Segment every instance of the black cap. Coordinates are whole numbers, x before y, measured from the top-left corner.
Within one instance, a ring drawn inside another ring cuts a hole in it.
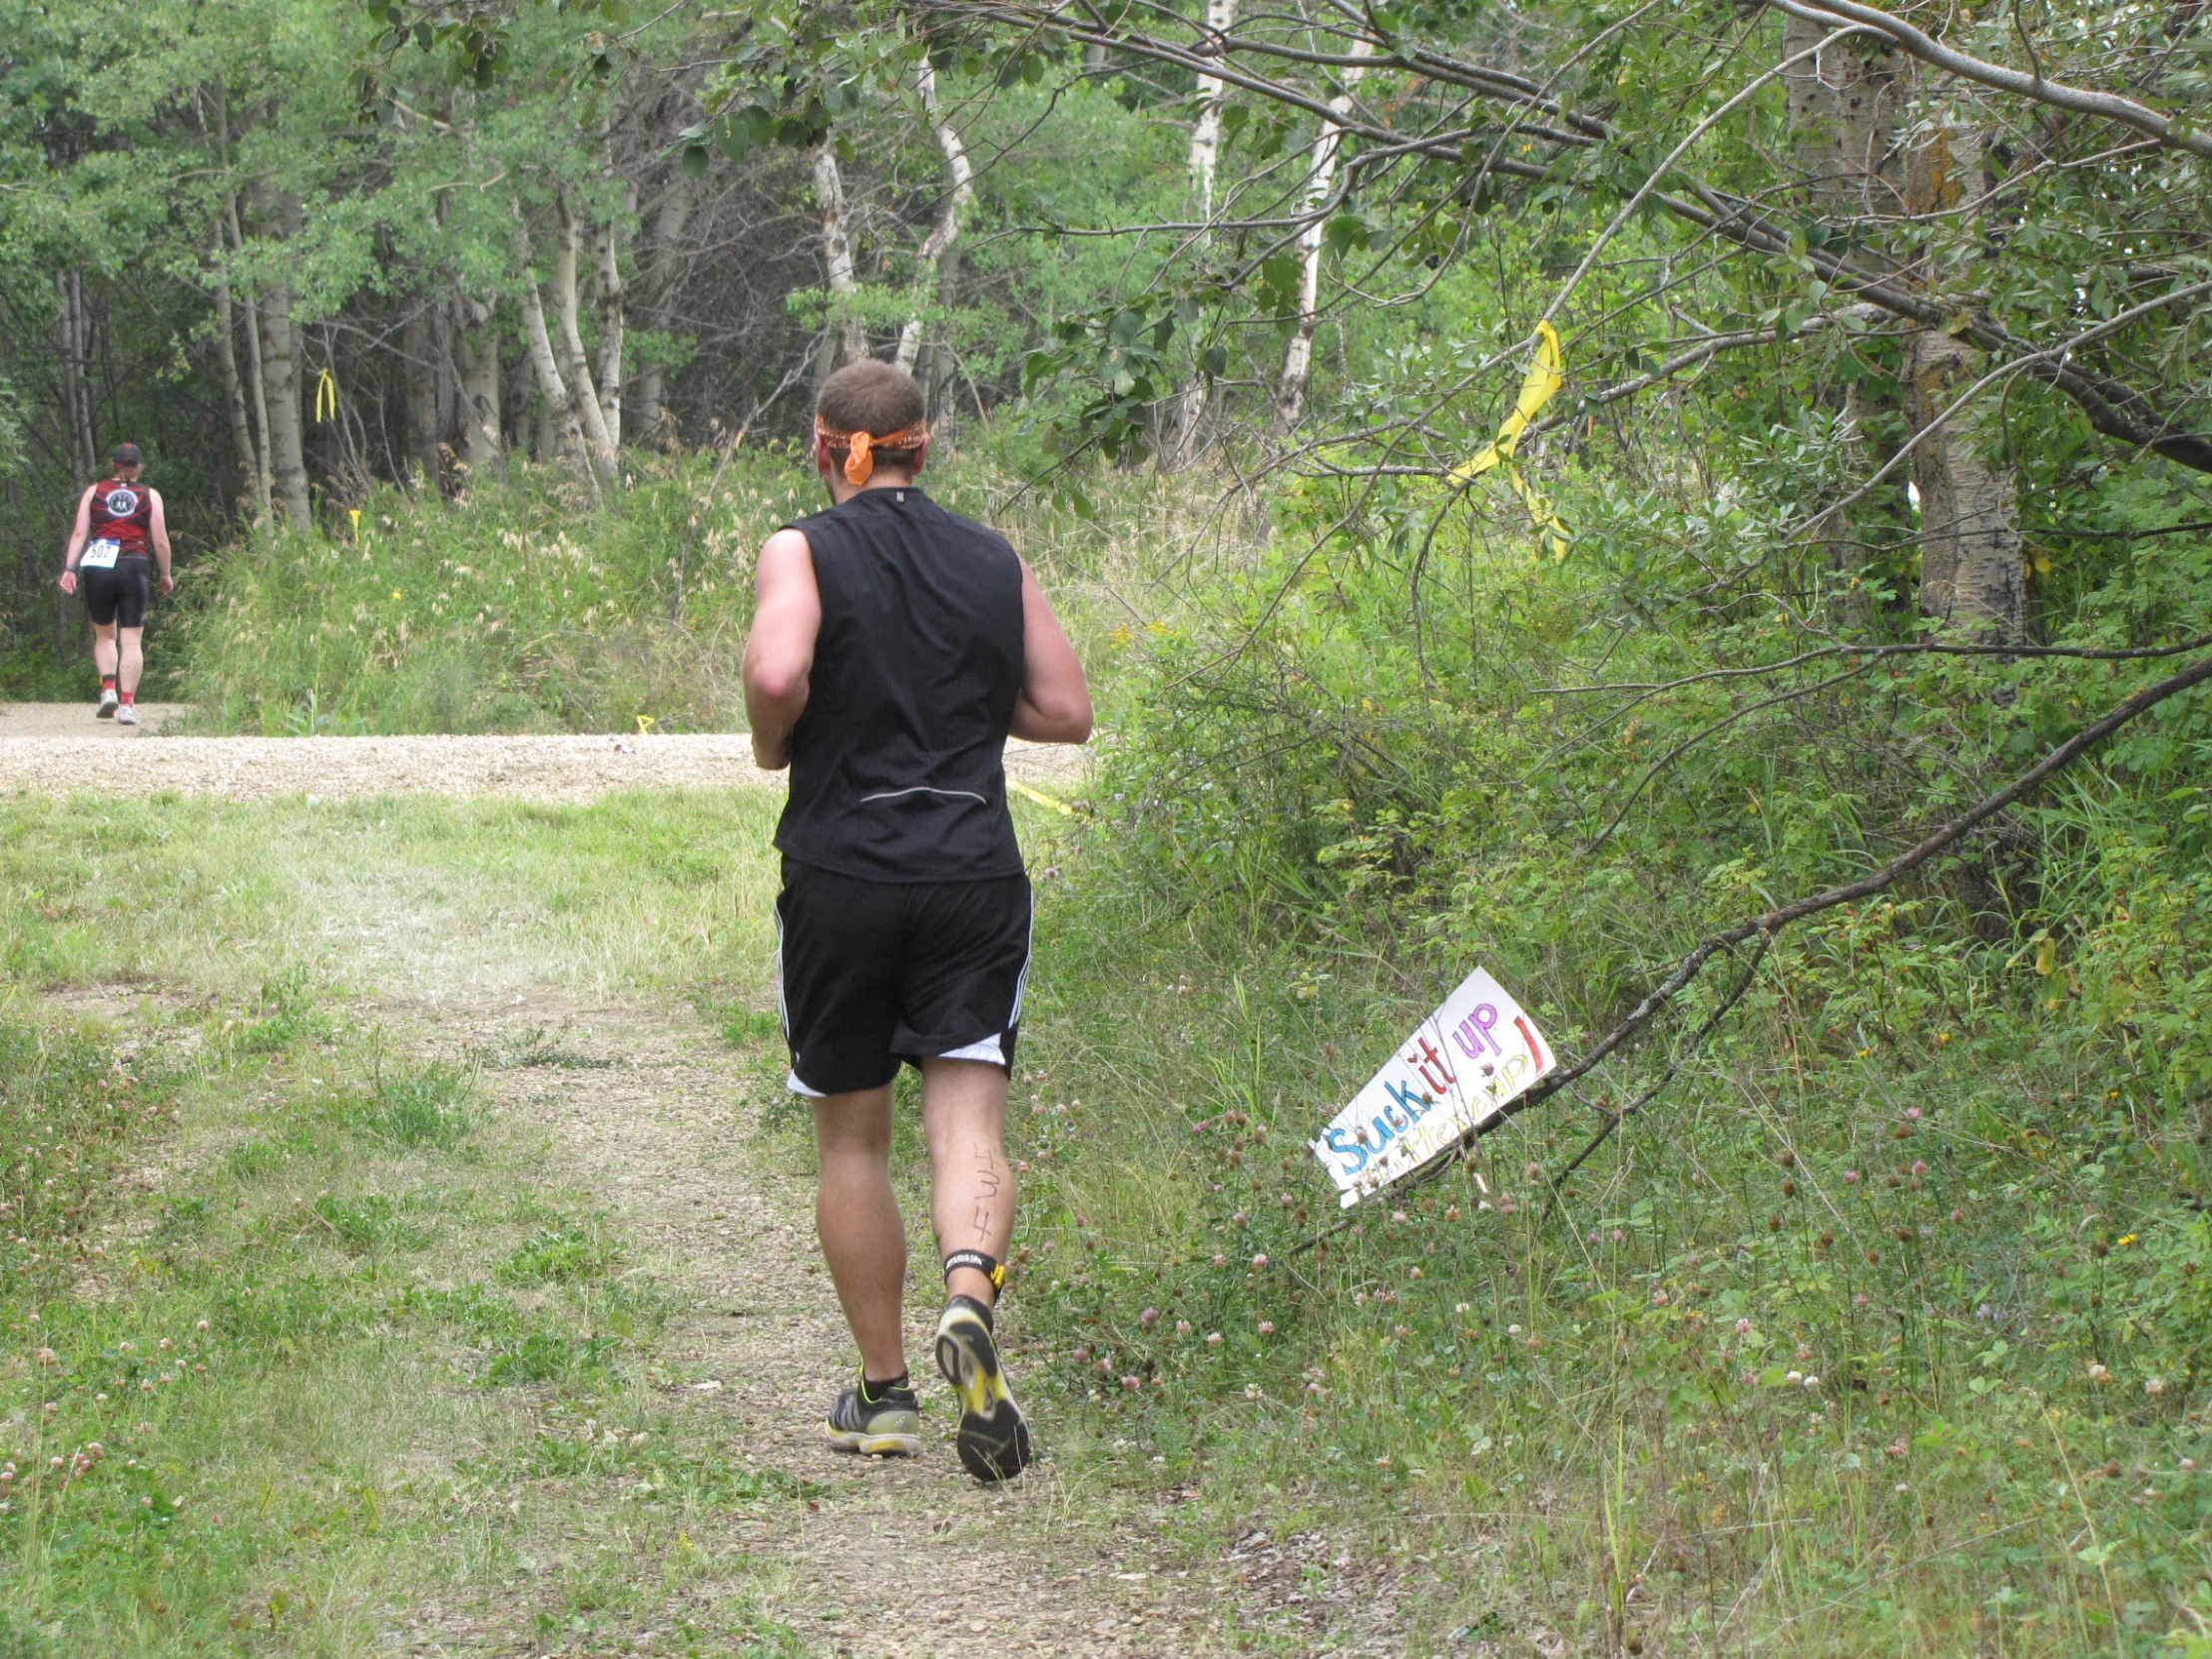
[[[112,464],[119,466],[140,466],[144,464],[144,456],[139,446],[134,443],[126,442],[117,446],[112,453]]]

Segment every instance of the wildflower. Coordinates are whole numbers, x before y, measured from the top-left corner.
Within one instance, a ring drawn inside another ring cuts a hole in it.
[[[1312,1382],[1308,1383],[1307,1390],[1309,1393],[1319,1395],[1324,1391],[1321,1383],[1317,1382]]]
[[[2111,1374],[2102,1363],[2093,1363],[2088,1367],[2087,1374],[2089,1380],[2096,1382],[2103,1382],[2111,1380]]]
[[[1244,1212],[1239,1212],[1232,1216],[1232,1224],[1237,1227],[1244,1228],[1249,1224],[1249,1215]]]
[[[1936,1040],[1938,1044],[1947,1044],[1951,1039],[1951,1033],[1946,1031],[1937,1034]]]
[[[1654,1307],[1666,1307],[1669,1301],[1668,1293],[1663,1289],[1654,1289],[1651,1295],[1651,1302]]]
[[[1518,1336],[1521,1332],[1521,1327],[1517,1324],[1509,1324],[1507,1334],[1510,1336]]]
[[[1413,1280],[1421,1280],[1424,1276],[1424,1270],[1418,1266],[1414,1266],[1409,1269],[1408,1277]]]
[[[1854,1295],[1853,1302],[1854,1307],[1863,1308],[1869,1306],[1869,1299],[1864,1293]]]
[[[1141,1380],[1134,1376],[1125,1376],[1120,1379],[1121,1387],[1126,1391],[1136,1391],[1141,1385]]]
[[[1922,1111],[1917,1107],[1908,1107],[1904,1115],[1908,1122],[1919,1122],[1922,1117]]]
[[[1148,1307],[1139,1315],[1140,1325],[1149,1329],[1157,1324],[1160,1317],[1158,1309]]]
[[[44,1367],[56,1367],[59,1363],[59,1357],[51,1347],[41,1347],[36,1351],[35,1358],[38,1364]]]
[[[1399,1325],[1392,1328],[1393,1339],[1402,1340],[1410,1336],[1409,1328]]]
[[[1909,1483],[1905,1482],[1898,1482],[1894,1490],[1899,1494],[1906,1494],[1910,1492],[1911,1488]]]
[[[1539,1179],[1542,1173],[1540,1165],[1532,1162],[1526,1165],[1524,1172],[1525,1178],[1532,1181]]]
[[[1409,1219],[1407,1213],[1402,1210],[1395,1210],[1391,1212],[1390,1219],[1393,1223],[1406,1223]]]
[[[1217,1268],[1226,1267],[1226,1255],[1218,1252],[1213,1259],[1213,1265]]]
[[[1857,1184],[1861,1179],[1861,1173],[1854,1169],[1848,1169],[1843,1172],[1843,1179],[1846,1184]]]
[[[1820,1389],[1821,1380],[1817,1375],[1807,1375],[1803,1380],[1802,1385],[1809,1391],[1816,1392]]]
[[[1454,1309],[1455,1314],[1461,1315],[1465,1315],[1471,1312],[1471,1305],[1464,1302],[1456,1303]]]
[[[1611,1231],[1610,1238],[1611,1242],[1617,1245],[1625,1242],[1625,1234],[1623,1230],[1617,1228]]]
[[[1754,1329],[1753,1322],[1748,1318],[1739,1318],[1735,1326],[1736,1335],[1751,1335]]]
[[[2196,1460],[2191,1457],[2183,1457],[2179,1462],[2179,1468],[2184,1472],[2194,1472],[2198,1466]]]
[[[1794,1369],[1786,1373],[1784,1381],[1789,1385],[1795,1386],[1800,1384],[1804,1382],[1803,1374]]]
[[[1257,1327],[1259,1335],[1266,1337],[1274,1335],[1276,1328],[1272,1321],[1262,1320]]]
[[[173,1350],[174,1344],[172,1340],[165,1337],[159,1343],[158,1348],[164,1352]]]
[[[2144,1384],[2144,1390],[2146,1394],[2154,1397],[2162,1394],[2165,1389],[2165,1383],[2162,1378],[2153,1377],[2145,1380]]]
[[[1367,1305],[1370,1300],[1370,1294],[1363,1289],[1355,1294],[1355,1305],[1363,1307]]]
[[[1925,1160],[1916,1160],[1911,1167],[1911,1174],[1916,1178],[1925,1176],[1929,1170],[1929,1166]]]
[[[1194,1328],[1187,1320],[1178,1320],[1175,1333],[1179,1336],[1189,1336]]]
[[[1219,1347],[1223,1341],[1223,1337],[1220,1332],[1209,1333],[1206,1339],[1207,1346]]]

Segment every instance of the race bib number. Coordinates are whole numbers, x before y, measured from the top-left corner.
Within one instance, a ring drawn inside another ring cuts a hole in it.
[[[113,568],[120,553],[120,544],[111,538],[92,541],[85,549],[80,560],[80,568]]]

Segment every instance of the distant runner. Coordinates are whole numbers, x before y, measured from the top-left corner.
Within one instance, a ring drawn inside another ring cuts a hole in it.
[[[906,1241],[888,1170],[894,1081],[902,1062],[921,1070],[923,1127],[932,1165],[932,1218],[950,1302],[936,1328],[936,1363],[961,1402],[956,1448],[967,1471],[986,1482],[1009,1478],[1030,1463],[1033,1447],[994,1351],[993,1311],[1014,1222],[1015,1177],[1002,1148],[1008,1085],[1030,957],[1031,895],[1006,799],[1005,739],[1083,743],[1093,718],[1081,665],[1032,574],[1000,535],[942,509],[913,484],[927,454],[923,395],[909,375],[881,361],[861,361],[830,375],[818,402],[816,459],[834,506],[780,530],[764,544],[743,677],[757,763],[793,773],[777,842],[784,855],[777,966],[792,1090],[812,1099],[819,1147],[818,1233],[861,1361],[861,1378],[835,1400],[826,1429],[832,1448],[878,1455],[918,1454],[920,1419],[904,1354],[901,1317]]]
[[[162,593],[175,591],[164,506],[159,493],[139,481],[145,461],[138,445],[124,442],[112,454],[113,477],[88,487],[81,499],[58,585],[67,595],[82,592],[95,635],[95,661],[103,682],[96,717],[136,726],[140,719],[134,700],[143,674],[143,633],[156,563]]]

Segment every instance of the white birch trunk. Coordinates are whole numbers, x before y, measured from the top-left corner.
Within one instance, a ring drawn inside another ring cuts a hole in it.
[[[901,331],[895,358],[896,367],[911,373],[919,353],[926,311],[936,298],[940,263],[958,235],[960,215],[972,195],[972,171],[959,135],[940,112],[933,69],[925,59],[919,65],[917,79],[923,105],[931,120],[952,181],[937,223],[918,253],[911,312]]]
[[[842,300],[848,309],[837,326],[843,361],[856,361],[868,354],[864,324],[852,307],[857,299],[857,283],[850,243],[848,208],[841,181],[841,175],[831,145],[827,142],[814,155],[814,179],[821,208],[825,264],[828,283],[833,302]]]
[[[578,413],[578,401],[563,375],[553,348],[536,279],[530,264],[530,245],[526,228],[518,223],[515,235],[516,249],[525,278],[521,292],[525,342],[551,417],[558,422],[564,449],[591,484],[596,498],[600,487],[598,473],[592,463]]]
[[[1355,88],[1364,73],[1364,65],[1345,69],[1342,90],[1328,102],[1335,120],[1323,122],[1314,141],[1306,195],[1306,211],[1310,220],[1298,237],[1302,260],[1298,328],[1288,348],[1278,396],[1278,417],[1286,431],[1300,420],[1310,379],[1314,337],[1318,319],[1319,280],[1325,229],[1321,211],[1334,191],[1343,134],[1339,121],[1352,110]],[[1364,57],[1372,53],[1372,43],[1364,38],[1354,43],[1353,54]]]
[[[553,281],[568,400],[574,416],[589,441],[591,463],[601,483],[612,484],[618,475],[619,457],[609,432],[587,354],[581,340],[579,324],[578,262],[581,245],[581,228],[564,195],[556,198],[557,236]]]
[[[1188,164],[1197,190],[1201,220],[1210,223],[1213,217],[1213,195],[1217,168],[1225,97],[1224,83],[1218,76],[1202,73],[1197,78],[1198,115],[1192,131]],[[1207,0],[1207,28],[1213,37],[1225,36],[1235,22],[1236,0]],[[1201,236],[1210,241],[1210,232]]]
[[[598,398],[610,445],[618,454],[622,438],[625,348],[627,324],[627,290],[620,269],[620,219],[596,228],[597,289],[601,329],[600,358],[597,376]]]

